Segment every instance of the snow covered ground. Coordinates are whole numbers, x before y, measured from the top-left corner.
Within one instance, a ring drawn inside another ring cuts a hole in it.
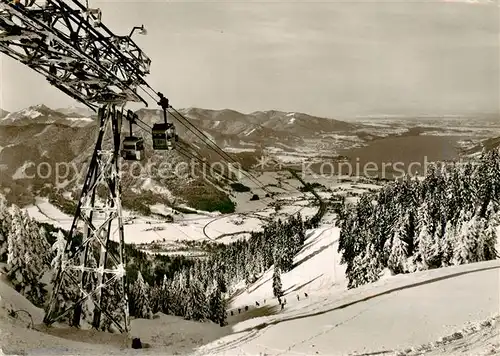
[[[158,318],[153,320],[135,319],[131,321],[131,329],[130,337],[140,337],[142,342],[149,344],[150,350],[134,350],[130,348],[131,341],[129,337],[123,335],[64,327],[56,325],[50,328],[41,323],[44,315],[42,310],[33,306],[28,300],[14,290],[2,275],[0,281],[0,355],[135,355],[149,351],[158,354],[188,354],[193,352],[194,348],[226,335],[231,331],[227,328],[222,328],[212,323],[200,323],[189,321],[176,317],[159,314]],[[21,310],[27,311],[33,319],[33,328],[30,316],[24,312],[18,312],[16,316],[9,315],[9,310]]]
[[[222,328],[211,323],[195,323],[164,315],[152,320],[133,320],[131,336],[138,336],[152,348],[145,350],[134,350],[125,347],[128,341],[121,336],[63,328],[45,328],[41,323],[43,312],[33,306],[9,286],[7,282],[0,280],[0,344],[4,352],[35,354],[137,354],[146,352],[150,354],[235,355],[350,355],[384,354],[417,355],[426,350],[433,355],[466,355],[500,354],[500,346],[498,317],[500,304],[500,260],[421,272],[409,275],[385,276],[378,282],[352,290],[346,290],[346,280],[337,249],[339,229],[334,226],[324,226],[309,232],[304,248],[295,258],[296,268],[281,275],[287,305],[281,311],[272,295],[272,271],[267,272],[247,289],[242,289],[231,301],[229,310],[235,314],[228,317],[229,326]],[[7,310],[8,305],[29,311],[33,317],[36,330],[26,328],[30,319],[20,314],[17,318],[9,317]],[[249,305],[249,311],[238,314],[235,310]]]
[[[5,350],[24,352],[30,350],[39,354],[136,354],[145,352],[149,354],[238,355],[364,355],[371,354],[418,355],[424,352],[429,355],[500,355],[500,260],[395,276],[386,275],[378,282],[351,290],[346,289],[345,267],[341,265],[338,250],[339,229],[335,225],[334,218],[330,217],[332,223],[308,232],[305,245],[294,260],[295,268],[281,276],[286,303],[283,310],[272,295],[272,268],[250,286],[240,285],[230,302],[228,312],[228,327],[221,328],[211,323],[195,323],[164,315],[155,320],[134,320],[132,324],[132,336],[140,336],[142,341],[152,345],[149,350],[124,349],[125,340],[121,336],[64,329],[47,329],[40,325],[43,312],[32,306],[4,282],[0,281],[0,305],[11,304],[31,312],[39,331],[25,328],[29,319],[11,319],[4,308],[0,308],[0,339]],[[150,218],[133,218],[125,227],[128,242],[146,243],[155,240],[173,244],[177,240],[218,239],[222,242],[231,241],[235,236],[219,237],[224,234],[258,229],[259,225],[274,214],[274,209],[267,207],[252,213],[208,216],[200,214],[186,215],[174,223],[166,223]],[[71,220],[46,201],[40,200],[28,210],[31,216],[38,220],[58,223],[62,226]],[[311,209],[301,195],[297,194],[279,211],[283,216],[300,211],[304,213]],[[343,183],[333,187],[335,193],[352,192],[373,189],[378,186]]]
[[[224,215],[217,213],[200,212],[195,214],[174,215],[174,222],[166,222],[160,218],[146,217],[141,217],[124,210],[124,225],[126,243],[147,243],[155,241],[196,240],[210,239],[222,242],[229,242],[238,237],[237,233],[259,230],[263,223],[269,218],[285,218],[300,211],[303,216],[310,216],[315,214],[317,207],[307,206],[310,201],[297,197],[291,196],[289,201],[285,203],[279,212],[263,202],[262,208],[251,213],[239,213]],[[64,213],[48,202],[46,198],[37,198],[35,205],[29,206],[25,209],[31,217],[40,222],[49,223],[66,230],[70,229],[74,218]],[[165,215],[171,213],[170,209],[162,205],[156,205],[152,207],[153,212]],[[113,239],[117,240],[117,227],[113,224],[112,231]],[[235,234],[230,236],[223,237],[228,234]],[[99,217],[94,220],[99,221]]]
[[[281,274],[282,285],[287,301],[287,313],[292,310],[299,309],[311,304],[311,301],[321,297],[326,294],[331,294],[335,291],[339,292],[346,289],[345,268],[340,265],[340,256],[337,251],[339,231],[337,227],[327,226],[310,231],[304,248],[294,259],[295,267],[291,272]],[[243,289],[231,300],[230,309],[236,309],[247,305],[255,306],[255,301],[264,306],[264,299],[274,306],[278,304],[277,300],[272,295],[272,280],[273,270],[272,268],[247,289]],[[297,302],[296,295],[302,300]],[[308,293],[308,300],[303,296]]]
[[[434,343],[423,347],[443,355],[456,355],[454,347],[438,343],[442,337],[451,336],[451,341],[462,342],[461,348],[481,354],[497,347],[500,340],[496,324],[483,328],[481,337],[469,336],[473,344],[464,343],[467,329],[466,324],[473,321],[483,321],[499,314],[499,278],[500,260],[416,273],[411,275],[387,277],[371,285],[348,291],[342,291],[342,277],[338,269],[328,277],[322,276],[312,285],[288,291],[287,305],[283,311],[276,309],[276,314],[240,322],[233,326],[234,334],[198,349],[198,355],[309,355],[313,354],[334,355],[395,353],[398,349],[403,354],[416,354],[419,345]],[[265,285],[235,299],[237,304],[269,298],[270,281]],[[312,266],[322,260],[328,267],[333,264],[332,252],[325,249],[307,262]],[[298,278],[294,270],[281,276],[285,286],[289,288]],[[302,293],[300,302],[295,297],[299,290],[309,292],[308,299]],[[311,281],[315,273],[310,273],[303,282]],[[453,336],[456,331],[461,331],[462,336]],[[330,258],[320,257],[320,254],[329,254]]]

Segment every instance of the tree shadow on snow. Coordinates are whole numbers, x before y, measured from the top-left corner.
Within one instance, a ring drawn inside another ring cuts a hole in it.
[[[290,287],[286,290],[284,292],[285,295],[292,293],[310,284],[324,275],[323,273],[321,274],[309,281],[297,286],[296,284]]]
[[[314,252],[306,256],[293,264],[292,269],[294,269],[300,265],[301,264],[309,260],[332,246],[337,242],[335,241],[331,243],[324,246],[323,246]]]
[[[227,320],[229,325],[233,325],[243,321],[259,317],[270,316],[274,315],[278,313],[280,309],[278,305],[265,305],[261,307],[252,308],[247,311],[242,310],[242,314],[236,314],[232,316],[228,316]]]

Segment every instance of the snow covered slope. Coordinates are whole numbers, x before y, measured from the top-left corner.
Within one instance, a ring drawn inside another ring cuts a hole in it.
[[[500,340],[490,335],[499,329],[494,323],[485,327],[481,334],[469,337],[471,343],[480,343],[476,345],[464,344],[463,335],[459,337],[453,336],[455,332],[464,329],[466,323],[485,320],[499,314],[499,296],[500,264],[499,260],[420,272],[408,275],[387,276],[375,283],[351,290],[345,290],[345,279],[337,251],[338,228],[327,227],[312,232],[303,251],[296,257],[295,262],[303,261],[294,270],[282,275],[283,288],[287,302],[283,311],[278,306],[276,300],[272,298],[272,271],[268,271],[264,276],[233,300],[231,307],[236,308],[248,305],[252,308],[249,312],[258,315],[256,309],[267,310],[267,315],[238,322],[233,327],[233,334],[199,349],[198,355],[307,355],[315,354],[334,355],[385,353],[417,354],[415,350],[420,345],[431,343],[437,354],[455,355],[453,346],[445,347],[437,341],[442,337],[452,335],[450,342],[462,342],[457,348],[476,354],[493,349],[498,350],[497,344]],[[260,304],[257,309],[255,301]],[[266,298],[266,306],[262,304]]]
[[[123,335],[87,330],[80,330],[59,325],[49,328],[42,324],[44,314],[43,310],[32,305],[26,298],[15,291],[5,277],[0,274],[0,355],[138,355],[147,350],[135,350],[130,348],[131,339]],[[230,330],[211,323],[202,323],[183,320],[182,318],[166,315],[160,313],[158,318],[152,320],[138,319],[132,320],[130,337],[139,337],[141,341],[149,346],[153,354],[184,354],[192,352],[194,348],[207,343],[228,334]],[[9,315],[11,310],[24,310],[15,316]],[[31,316],[34,325],[31,327]]]
[[[294,259],[295,268],[289,272],[281,274],[282,285],[287,304],[287,310],[296,309],[301,309],[310,304],[310,301],[326,294],[331,294],[335,291],[339,292],[346,289],[345,267],[340,265],[340,256],[337,251],[338,245],[339,229],[332,226],[327,226],[310,231],[307,236],[307,240],[303,249]],[[273,297],[272,281],[273,267],[247,289],[243,289],[231,302],[231,308],[235,309],[249,305],[255,305],[256,300],[260,305],[267,304],[278,305],[277,299]],[[305,298],[305,293],[308,293],[309,302]],[[297,302],[297,294],[301,300]],[[264,299],[270,303],[263,303]]]

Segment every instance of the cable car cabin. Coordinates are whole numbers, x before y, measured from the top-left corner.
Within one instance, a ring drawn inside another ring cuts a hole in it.
[[[178,137],[175,130],[175,126],[171,123],[158,123],[153,125],[152,133],[153,137],[153,148],[156,150],[170,150],[174,149],[176,141],[178,141]]]
[[[125,137],[123,141],[122,156],[125,160],[139,161],[143,160],[145,156],[144,151],[144,142],[143,138],[130,136],[129,137]]]

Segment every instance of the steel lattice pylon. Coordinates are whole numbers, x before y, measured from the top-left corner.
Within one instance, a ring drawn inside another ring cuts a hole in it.
[[[74,311],[69,323],[79,327],[83,313],[86,318],[93,313],[92,326],[100,328],[102,313],[122,332],[129,332],[128,302],[125,289],[124,235],[120,197],[119,164],[123,108],[127,102],[142,102],[148,107],[147,101],[138,92],[139,88],[163,107],[166,122],[166,111],[169,102],[161,93],[157,93],[145,80],[150,71],[151,61],[131,38],[135,29],[145,29],[137,26],[126,36],[116,35],[101,22],[101,11],[84,6],[79,0],[46,0],[42,5],[33,0],[22,6],[11,0],[0,0],[0,52],[22,63],[46,78],[50,84],[69,96],[98,112],[100,129],[79,202],[55,279],[53,292],[46,311],[44,322],[49,325],[60,320]],[[118,293],[114,304],[110,300],[113,292]],[[118,232],[117,242],[112,241],[115,228]],[[118,315],[111,310],[116,306],[120,309]],[[83,303],[92,302],[90,307]],[[83,227],[83,236],[79,233]],[[164,135],[167,141],[167,131]],[[94,310],[89,309],[93,304]]]
[[[120,198],[119,162],[120,140],[120,133],[122,117],[122,111],[116,109],[115,105],[104,105],[99,111],[100,130],[71,229],[67,241],[65,251],[65,258],[58,270],[52,295],[46,311],[44,322],[48,324],[54,323],[74,311],[71,321],[72,326],[80,326],[82,307],[85,302],[91,301],[94,307],[93,320],[92,325],[99,330],[101,322],[101,313],[106,315],[117,327],[120,332],[129,332],[129,317],[127,296],[125,290],[125,273],[124,236]],[[103,307],[103,298],[117,285],[113,282],[118,282],[118,298],[122,303],[121,311],[122,319],[118,318]],[[60,289],[68,285],[68,281],[70,286],[78,288],[79,296],[73,303],[62,310],[58,310],[58,296],[65,291]],[[112,229],[118,229],[118,251],[113,251],[111,244]],[[83,239],[78,244],[78,222],[85,224]],[[96,265],[91,265],[92,258],[96,254],[96,247],[100,247],[99,258]],[[89,289],[88,285],[90,280],[97,280],[96,284]],[[113,221],[117,221],[117,226],[112,226]],[[95,219],[98,214],[102,215],[100,219]],[[105,142],[110,135],[110,142]],[[111,147],[105,149],[106,143]]]

